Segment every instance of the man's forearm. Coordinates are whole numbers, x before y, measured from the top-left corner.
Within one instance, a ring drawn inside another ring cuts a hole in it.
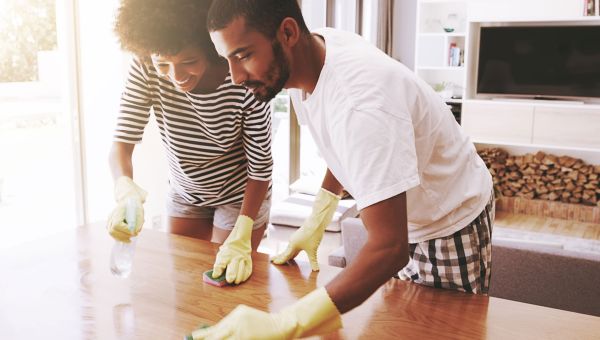
[[[381,249],[375,244],[367,242],[357,256],[356,260],[343,271],[325,287],[341,314],[344,313],[360,305],[382,285],[406,265],[408,259],[404,260],[400,260],[400,254],[405,250],[388,248]],[[398,254],[398,256],[389,256],[393,254]]]
[[[361,304],[383,284],[405,266],[408,262],[408,242],[406,212],[406,197],[404,193],[373,205],[361,211],[361,217],[368,231],[368,240],[353,262],[333,280],[326,287],[327,291],[340,312],[344,313]]]
[[[328,168],[327,171],[324,177],[321,187],[326,190],[338,196],[342,194],[343,188],[342,184],[335,177]]]

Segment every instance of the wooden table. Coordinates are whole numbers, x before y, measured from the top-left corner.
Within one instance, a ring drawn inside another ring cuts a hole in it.
[[[201,277],[204,271],[211,268],[217,249],[215,244],[145,229],[138,240],[132,275],[127,279],[114,278],[109,271],[109,258],[112,242],[102,225],[91,225],[0,253],[0,339],[180,339],[199,325],[205,323],[214,324],[241,303],[265,310],[277,311],[333,278],[341,269],[322,265],[319,273],[311,273],[308,263],[286,266],[276,266],[269,263],[267,254],[254,254],[254,273],[249,281],[237,287],[217,288],[203,283]],[[387,338],[426,339],[478,339],[482,338],[499,339],[600,339],[600,318],[505,300],[424,287],[393,279],[382,287],[366,302],[343,317],[345,327],[342,331],[326,336],[331,339],[348,338],[383,339]]]

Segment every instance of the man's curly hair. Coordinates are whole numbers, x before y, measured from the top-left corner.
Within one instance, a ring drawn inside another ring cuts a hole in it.
[[[117,14],[114,30],[118,37],[122,48],[133,53],[143,60],[148,60],[152,54],[169,55],[175,55],[185,48],[190,46],[199,47],[208,60],[215,60],[219,58],[206,27],[207,12],[213,0],[121,0],[121,4]]]

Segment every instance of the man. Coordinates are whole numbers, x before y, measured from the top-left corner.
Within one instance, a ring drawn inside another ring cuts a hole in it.
[[[300,123],[308,125],[315,141],[328,164],[328,170],[311,216],[291,238],[288,250],[272,259],[275,264],[284,263],[302,250],[313,253],[318,245],[343,187],[355,198],[368,234],[367,242],[354,262],[323,288],[318,289],[278,313],[270,314],[241,305],[212,328],[193,332],[194,339],[215,338],[293,338],[325,333],[341,327],[340,315],[361,304],[381,285],[395,275],[426,285],[481,294],[487,293],[490,275],[491,253],[490,239],[493,216],[493,200],[491,176],[469,140],[463,133],[445,104],[430,87],[405,67],[354,34],[333,29],[321,29],[312,33],[308,31],[296,0],[221,0],[214,3],[209,11],[208,28],[218,53],[227,58],[234,82],[249,87],[260,100],[269,100],[283,88],[288,88]]]

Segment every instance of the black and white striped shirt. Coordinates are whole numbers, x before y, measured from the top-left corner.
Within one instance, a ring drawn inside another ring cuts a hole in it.
[[[214,92],[207,94],[195,94],[178,90],[171,81],[158,75],[154,67],[133,59],[124,91],[121,98],[120,111],[114,141],[135,144],[141,142],[144,129],[149,120],[151,108],[156,119],[169,164],[169,178],[172,189],[192,204],[199,206],[213,206],[242,202],[247,178],[264,181],[270,181],[272,172],[270,104],[258,101],[245,87],[232,84],[230,74]]]

